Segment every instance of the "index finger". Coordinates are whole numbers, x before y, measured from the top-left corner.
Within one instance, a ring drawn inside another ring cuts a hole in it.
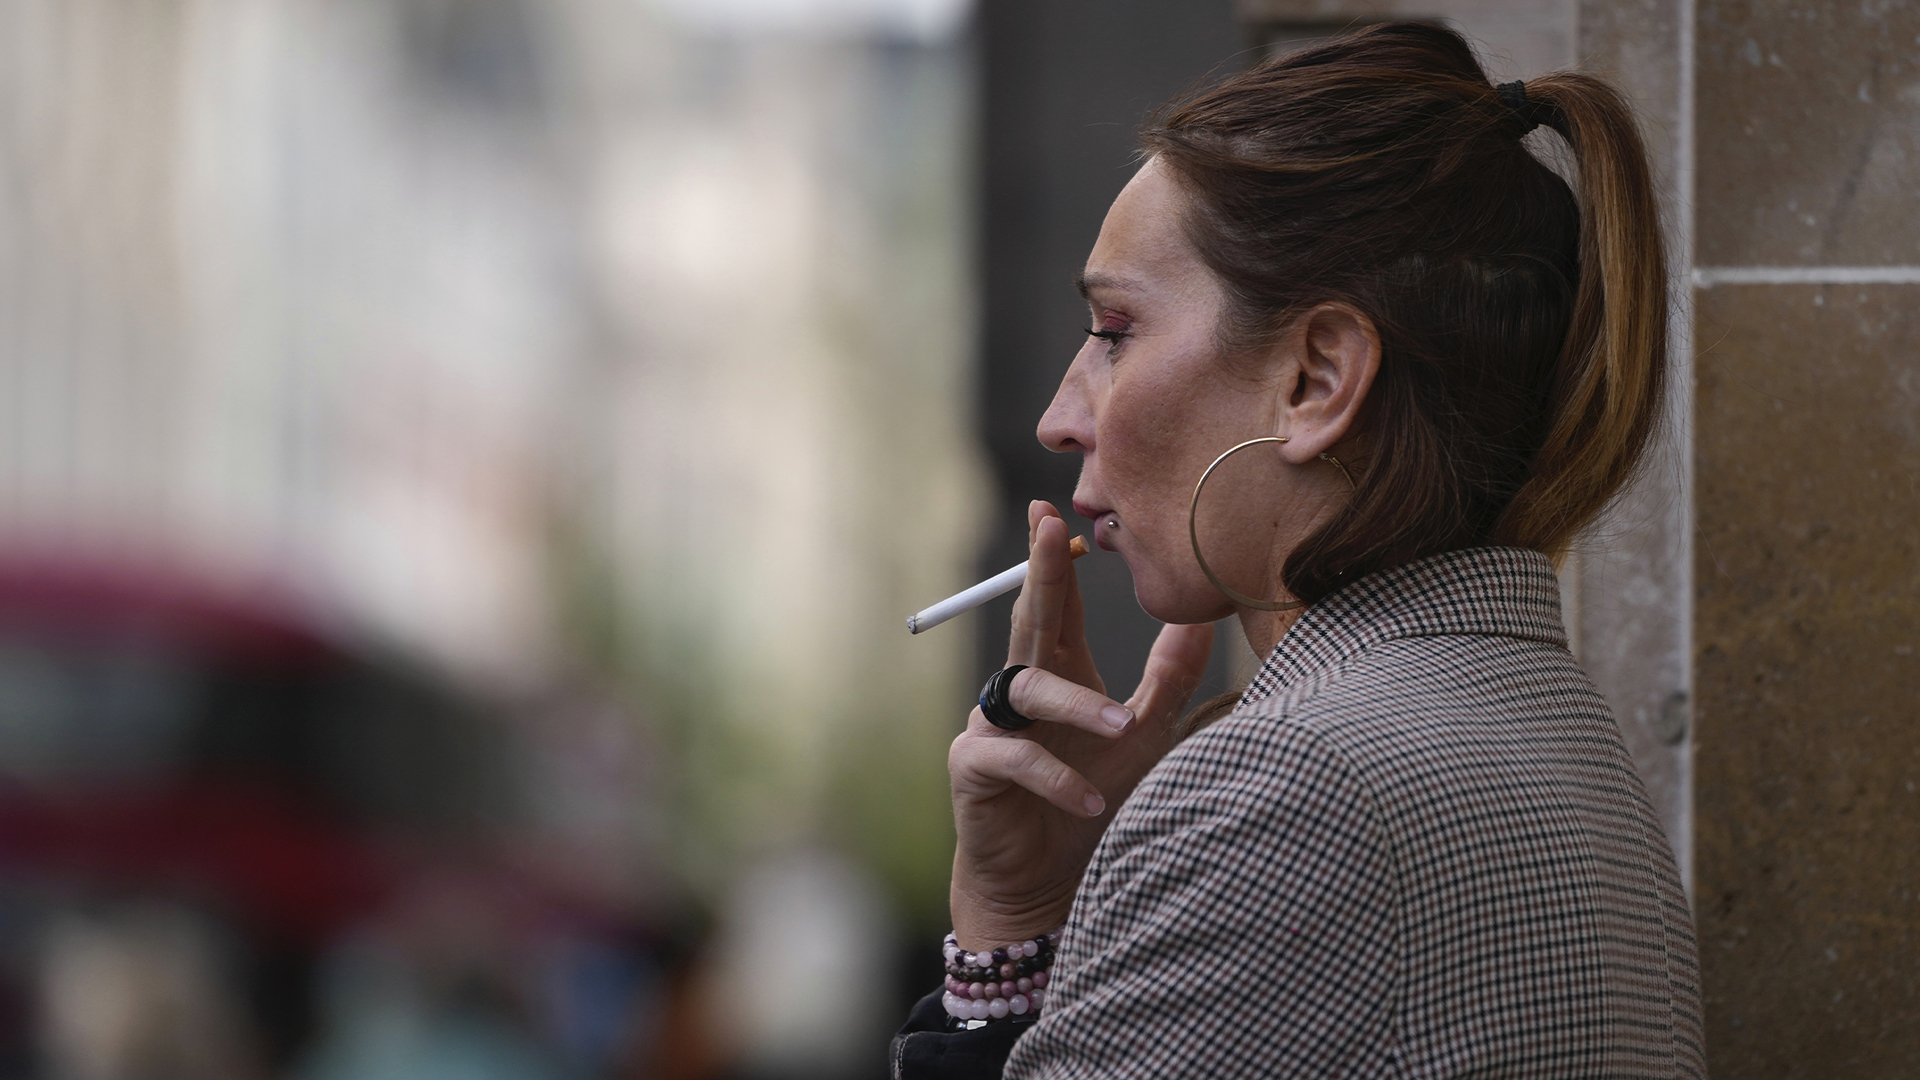
[[[1051,506],[1045,506],[1045,515],[1035,525],[1027,578],[1014,607],[1007,663],[1044,667],[1051,661],[1059,641],[1066,595],[1072,583],[1071,566],[1066,523]]]

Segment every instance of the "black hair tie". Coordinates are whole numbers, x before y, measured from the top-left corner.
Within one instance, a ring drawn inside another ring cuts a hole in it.
[[[1519,121],[1518,134],[1524,136],[1543,124],[1558,128],[1554,122],[1559,116],[1559,109],[1551,102],[1528,98],[1523,80],[1496,86],[1496,91],[1501,102]]]

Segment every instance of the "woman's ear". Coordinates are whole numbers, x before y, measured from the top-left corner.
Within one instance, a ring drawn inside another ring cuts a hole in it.
[[[1280,432],[1290,438],[1283,453],[1290,460],[1300,464],[1330,450],[1352,434],[1380,364],[1381,348],[1377,330],[1371,318],[1349,304],[1329,301],[1304,312],[1286,339],[1294,371],[1290,383],[1282,388]]]

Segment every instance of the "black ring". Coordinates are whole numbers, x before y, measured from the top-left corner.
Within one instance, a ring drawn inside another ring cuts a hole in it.
[[[979,705],[985,718],[996,727],[1009,731],[1021,730],[1035,723],[1033,719],[1022,714],[1013,707],[1009,699],[1009,691],[1012,678],[1027,667],[1026,665],[1010,665],[990,675],[983,686],[979,698]]]

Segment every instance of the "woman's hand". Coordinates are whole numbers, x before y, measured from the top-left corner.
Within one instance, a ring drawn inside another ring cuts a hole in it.
[[[1212,625],[1168,625],[1162,629],[1137,689],[1124,705],[1106,697],[1084,637],[1083,613],[1065,523],[1052,505],[1037,501],[1030,506],[1030,571],[1014,610],[1008,663],[1029,665],[1010,682],[1009,698],[1015,709],[1037,722],[1019,733],[996,729],[977,708],[950,750],[949,767],[958,839],[950,898],[955,931],[960,947],[976,951],[1031,938],[1064,923],[1083,872],[1111,815],[1142,777],[1171,748],[1173,726],[1206,667],[1212,641]]]

